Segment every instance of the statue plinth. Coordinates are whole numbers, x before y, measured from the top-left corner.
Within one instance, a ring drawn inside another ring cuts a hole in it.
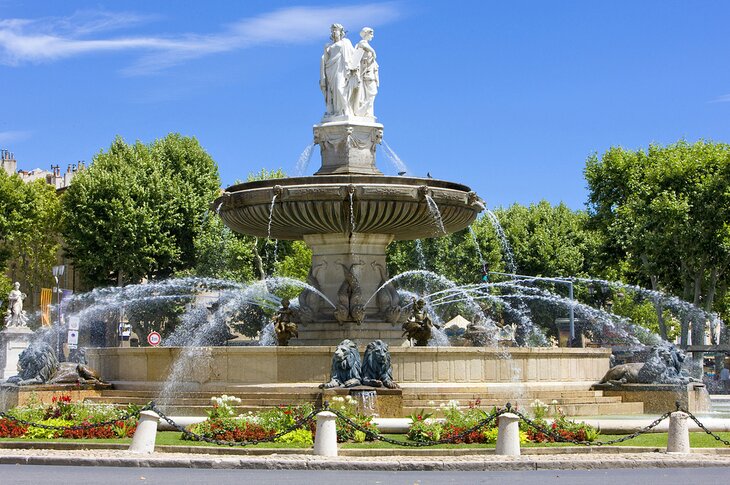
[[[314,143],[320,146],[322,166],[314,175],[349,174],[374,175],[383,175],[375,166],[377,145],[381,143],[383,135],[383,125],[372,121],[373,118],[340,116],[325,118],[323,122],[314,126]]]
[[[17,369],[20,353],[28,347],[31,338],[34,332],[27,327],[8,327],[0,333],[0,382],[18,374],[18,369]]]

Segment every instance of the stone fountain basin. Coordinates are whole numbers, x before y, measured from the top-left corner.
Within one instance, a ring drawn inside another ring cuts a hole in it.
[[[310,234],[355,233],[391,234],[397,240],[410,240],[443,235],[427,203],[427,196],[432,198],[438,207],[446,232],[451,233],[464,229],[470,225],[484,208],[484,202],[467,186],[440,180],[419,178],[358,175],[321,175],[315,176],[255,181],[232,186],[213,203],[225,223],[235,231],[260,237],[288,240],[299,240]],[[352,217],[351,221],[350,193],[352,193]],[[272,200],[276,194],[276,200],[272,209]],[[272,214],[270,232],[268,225]],[[352,220],[355,228],[352,232]]]

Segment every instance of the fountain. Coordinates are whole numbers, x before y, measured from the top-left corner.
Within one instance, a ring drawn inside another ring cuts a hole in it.
[[[319,124],[314,125],[314,143],[320,147],[322,166],[313,176],[257,181],[230,186],[214,204],[226,225],[239,233],[281,240],[304,240],[313,252],[309,283],[338,305],[333,309],[325,307],[306,289],[298,299],[303,323],[296,338],[291,339],[292,345],[335,345],[346,337],[364,342],[378,339],[400,346],[402,340],[400,308],[405,305],[392,288],[381,291],[377,298],[367,300],[387,279],[386,248],[393,240],[409,240],[438,236],[467,228],[485,206],[479,197],[466,186],[441,180],[403,176],[389,177],[382,174],[376,166],[376,148],[382,141],[384,128],[371,112],[375,94],[368,91],[367,73],[372,72],[365,50],[353,47],[338,31],[333,31],[333,43],[324,54],[322,72],[327,111]],[[356,81],[348,77],[350,66],[340,58],[350,57],[359,69],[359,79],[353,93],[346,90]]]
[[[383,148],[399,169],[399,176],[385,176],[376,166],[376,149],[383,141],[384,126],[372,114],[378,83],[371,29],[363,29],[363,42],[354,47],[344,36],[344,28],[332,25],[332,41],[322,57],[321,84],[326,106],[325,116],[313,128],[313,144],[319,146],[322,164],[314,175],[248,182],[229,187],[210,206],[231,230],[272,240],[302,240],[312,249],[312,262],[305,282],[272,277],[245,286],[222,281],[180,280],[91,292],[95,309],[115,308],[120,300],[143,305],[155,298],[180,298],[183,289],[216,287],[222,296],[217,310],[197,320],[191,311],[183,326],[158,347],[88,349],[89,363],[115,386],[115,395],[102,395],[99,399],[122,401],[156,397],[173,406],[177,397],[204,404],[172,407],[179,413],[201,414],[212,393],[225,393],[244,397],[243,406],[267,406],[300,401],[321,401],[326,394],[356,393],[363,406],[384,417],[401,417],[434,401],[479,397],[484,405],[502,405],[508,401],[522,405],[533,399],[558,400],[566,413],[628,414],[642,412],[643,403],[623,403],[620,397],[608,398],[590,388],[609,370],[610,348],[551,348],[539,327],[531,322],[525,302],[537,301],[572,309],[599,331],[638,344],[627,322],[520,280],[461,286],[427,270],[419,240],[465,230],[486,207],[483,201],[465,185],[436,179],[412,177],[390,147]],[[384,386],[343,388],[340,381],[331,377],[331,356],[347,340],[357,353],[380,340],[379,348],[388,348],[393,371],[362,383],[381,381]],[[273,321],[261,328],[261,346],[223,346],[210,336],[241,306],[255,305],[275,314]],[[478,345],[450,347],[435,311],[439,306],[460,304],[473,315],[468,333]],[[416,240],[421,268],[392,277],[387,272],[386,248],[394,240]],[[503,306],[503,312],[515,323],[499,326],[485,314],[480,302]],[[272,294],[278,284],[298,285],[300,292],[291,302]],[[488,213],[502,244],[507,266],[514,271],[514,261],[495,215]],[[415,294],[395,286],[411,278],[419,278],[425,291]],[[309,146],[299,159],[298,170],[303,171],[313,150]],[[419,345],[405,347],[404,331]],[[498,341],[518,343],[516,347],[498,347]]]

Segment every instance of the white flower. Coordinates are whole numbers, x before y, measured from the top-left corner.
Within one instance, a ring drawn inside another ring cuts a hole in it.
[[[435,402],[432,400],[428,402],[428,406],[433,406],[431,407],[435,406]]]
[[[557,405],[558,403],[558,401],[556,400],[552,400],[551,404],[553,405]]]

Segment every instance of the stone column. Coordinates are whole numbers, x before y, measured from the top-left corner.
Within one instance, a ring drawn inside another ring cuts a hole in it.
[[[336,421],[336,415],[329,411],[322,411],[316,415],[317,425],[314,447],[314,455],[325,456],[338,456]]]
[[[20,353],[28,347],[33,331],[26,327],[8,327],[0,333],[0,381],[6,380],[10,377],[14,376],[18,374],[18,369],[17,369]]]
[[[325,234],[305,235],[304,240],[312,250],[312,267],[320,266],[322,270],[318,271],[318,282],[323,293],[336,305],[338,304],[338,293],[345,279],[345,270],[352,270],[360,287],[362,305],[374,294],[381,284],[382,277],[380,268],[387,272],[386,265],[386,248],[393,239],[393,235],[361,233],[355,232],[351,234]],[[378,313],[377,299],[373,298],[365,307],[366,317],[371,318]],[[326,311],[330,312],[334,310],[330,306]]]
[[[134,453],[145,453],[149,454],[154,452],[159,416],[152,411],[142,411],[140,416],[135,433],[128,451]]]
[[[498,435],[495,452],[498,455],[519,456],[521,452],[520,449],[519,426],[519,416],[512,413],[505,413],[498,417]]]
[[[668,432],[668,436],[667,453],[690,453],[690,448],[688,422],[689,415],[680,411],[678,411],[671,414]]]

